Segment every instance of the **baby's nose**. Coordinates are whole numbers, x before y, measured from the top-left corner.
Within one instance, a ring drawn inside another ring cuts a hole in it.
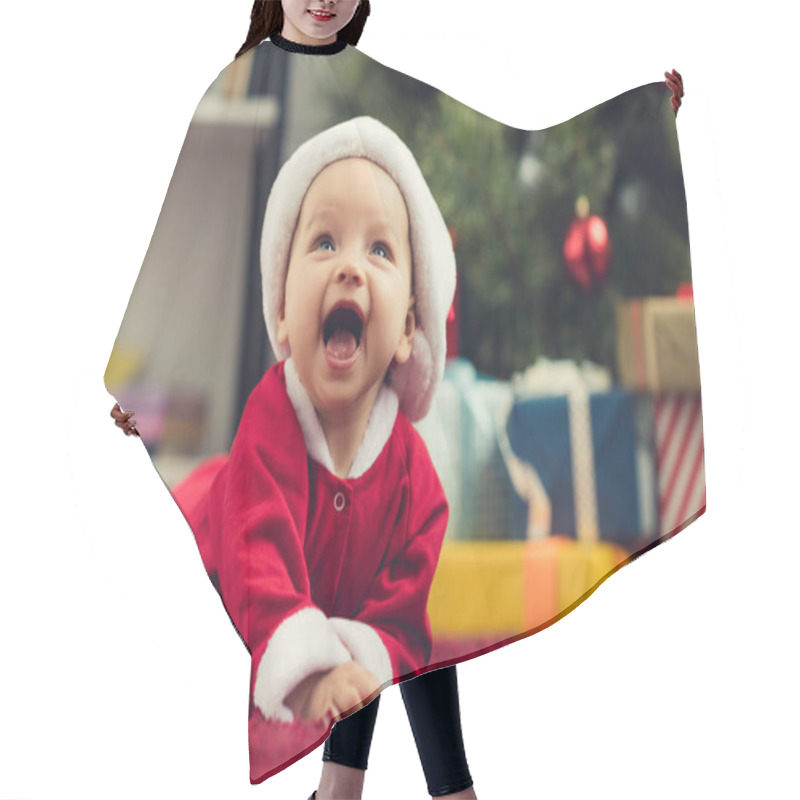
[[[348,261],[337,270],[337,283],[353,282],[357,285],[362,285],[364,281],[363,271],[351,261]]]

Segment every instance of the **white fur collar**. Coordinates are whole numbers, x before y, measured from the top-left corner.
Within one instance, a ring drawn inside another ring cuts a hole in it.
[[[383,449],[394,427],[399,405],[398,397],[395,391],[386,384],[382,384],[370,414],[363,440],[360,444],[347,478],[352,479],[360,477],[371,467]],[[334,473],[332,457],[314,406],[300,379],[291,356],[284,363],[287,393],[292,404],[301,427],[309,456],[326,468],[329,472]]]

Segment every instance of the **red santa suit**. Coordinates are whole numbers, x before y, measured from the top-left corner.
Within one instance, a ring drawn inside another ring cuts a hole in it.
[[[425,609],[448,519],[447,500],[424,443],[411,424],[425,418],[443,374],[446,355],[446,318],[454,296],[456,269],[451,237],[437,204],[410,150],[394,132],[373,118],[359,117],[324,130],[300,146],[282,167],[271,188],[264,219],[261,247],[262,286],[267,334],[279,364],[270,369],[249,398],[229,457],[212,460],[173,492],[197,538],[204,563],[252,656],[249,730],[251,782],[260,782],[309,752],[325,738],[330,727],[294,720],[285,698],[308,676],[354,659],[375,675],[382,687],[420,672],[429,664],[432,639]],[[410,358],[392,366],[388,381],[380,389],[348,478],[337,478],[317,413],[298,377],[287,343],[277,340],[276,322],[283,303],[292,237],[308,187],[326,165],[348,158],[369,158],[392,178],[402,193],[414,233],[411,238],[416,324]]]
[[[319,420],[290,358],[271,367],[247,401],[229,457],[216,458],[188,477],[173,493],[196,537],[205,566],[252,657],[251,702],[265,720],[290,722],[294,716],[283,700],[305,677],[353,659],[371,670],[384,687],[426,666],[431,653],[431,634],[425,607],[447,524],[449,506],[423,440],[399,408],[397,395],[388,385],[381,386],[363,439],[347,479],[336,477]]]

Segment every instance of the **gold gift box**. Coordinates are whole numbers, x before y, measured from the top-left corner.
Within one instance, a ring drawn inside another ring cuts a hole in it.
[[[671,392],[684,393],[700,392],[700,379],[694,306],[690,299],[671,297],[648,297],[618,302],[616,311],[617,327],[617,358],[620,382],[625,387],[634,391],[657,393]]]
[[[443,546],[428,601],[428,614],[434,638],[461,639],[493,637],[497,640],[530,632],[550,624],[579,604],[628,557],[628,553],[615,544],[604,542],[578,542],[566,536],[555,535],[536,541],[477,542],[446,541]]]

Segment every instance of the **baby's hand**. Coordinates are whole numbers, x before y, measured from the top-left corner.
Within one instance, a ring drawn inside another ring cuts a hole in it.
[[[325,720],[329,717],[335,721],[341,718],[345,712],[362,708],[366,699],[376,692],[379,686],[378,679],[369,671],[355,661],[345,663],[325,674],[311,691],[308,700],[308,713],[312,719]]]
[[[305,681],[287,700],[290,707],[308,721],[322,722],[337,721],[345,712],[362,708],[365,702],[379,687],[378,679],[369,671],[355,661],[349,661],[325,673],[318,673]]]

